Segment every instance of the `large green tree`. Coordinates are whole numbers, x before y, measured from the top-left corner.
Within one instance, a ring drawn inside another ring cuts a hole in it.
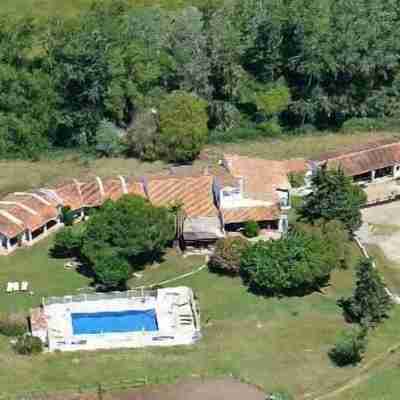
[[[378,270],[374,268],[373,263],[371,259],[362,259],[358,265],[356,279],[356,285],[352,296],[346,299],[340,299],[339,304],[343,309],[346,318],[353,322],[359,323],[367,327],[376,325],[388,317],[391,308],[393,304]]]
[[[141,267],[146,263],[156,259],[162,254],[169,242],[173,240],[175,232],[174,217],[166,208],[156,207],[140,197],[127,195],[115,202],[108,201],[92,216],[88,222],[83,236],[81,253],[91,265],[98,280],[107,286],[118,285],[122,284],[130,276],[127,272],[127,264],[134,268]]]
[[[159,112],[160,142],[161,145],[160,152],[166,159],[176,162],[183,162],[192,161],[200,152],[207,140],[208,130],[207,124],[208,120],[207,109],[207,102],[197,97],[182,91],[176,91],[165,97],[161,103]]]
[[[334,267],[326,253],[324,240],[316,235],[303,232],[291,232],[283,238],[266,242],[260,241],[252,246],[244,252],[241,262],[241,273],[245,281],[252,290],[269,295],[296,294],[303,294],[317,289],[328,281],[331,271]]]
[[[334,170],[329,170],[325,167],[317,170],[312,180],[312,192],[306,197],[304,202],[299,211],[301,218],[306,221],[312,223],[322,219],[326,221],[337,220],[342,222],[349,231],[353,231],[360,227],[362,222],[360,209],[366,202],[366,195],[362,189],[357,185],[353,183],[351,178],[346,176],[342,169]]]

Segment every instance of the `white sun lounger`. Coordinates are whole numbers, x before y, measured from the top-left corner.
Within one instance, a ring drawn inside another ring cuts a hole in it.
[[[14,291],[14,287],[13,282],[9,282],[7,283],[6,292],[8,293],[12,293]]]
[[[21,281],[21,288],[20,290],[25,292],[28,291],[29,283],[27,281],[23,281],[22,283]]]
[[[17,292],[20,290],[20,286],[19,282],[13,282],[13,286],[14,284],[13,289],[16,293]]]

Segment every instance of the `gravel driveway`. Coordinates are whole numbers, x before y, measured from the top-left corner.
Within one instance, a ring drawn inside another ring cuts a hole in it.
[[[394,202],[367,208],[362,211],[363,219],[364,222],[358,233],[361,240],[365,243],[378,245],[384,252],[387,258],[395,262],[400,262],[400,201]]]

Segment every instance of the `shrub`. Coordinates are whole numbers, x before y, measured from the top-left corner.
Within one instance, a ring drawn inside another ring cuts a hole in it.
[[[255,221],[247,221],[244,226],[244,230],[243,232],[246,237],[251,238],[257,237],[259,233],[260,229],[258,223]]]
[[[268,395],[267,394],[266,400],[292,400],[293,398],[292,396],[285,392],[281,392],[275,392]]]
[[[301,172],[290,172],[288,175],[288,177],[290,184],[293,188],[297,188],[301,187],[305,185],[305,173]]]
[[[316,235],[304,232],[290,232],[280,240],[262,241],[256,243],[243,252],[240,270],[245,283],[255,292],[268,295],[297,294],[305,294],[317,289],[328,281],[332,267],[325,253],[323,240]]]
[[[14,337],[21,335],[27,332],[27,320],[24,315],[18,314],[8,314],[4,313],[0,315],[0,334],[7,336]]]
[[[393,131],[397,132],[399,129],[399,122],[398,118],[376,118],[378,119],[370,118],[352,118],[343,123],[341,130],[345,133],[349,133],[371,131]]]
[[[314,236],[324,244],[324,255],[327,262],[332,268],[347,268],[350,256],[349,234],[342,223],[339,221],[334,220],[327,222],[323,220],[319,220],[312,225],[301,223],[295,223],[293,226],[293,230],[310,234]]]
[[[261,123],[257,125],[257,129],[261,132],[260,136],[267,137],[276,137],[281,135],[282,133],[282,128],[279,124],[275,119],[273,119],[268,121]]]
[[[333,348],[329,352],[329,356],[334,363],[339,366],[354,365],[361,361],[365,352],[367,345],[367,330],[360,328],[355,328],[343,331],[339,336]]]
[[[61,213],[62,215],[62,220],[65,226],[72,226],[74,222],[74,214],[70,207],[68,206],[66,207],[62,207]]]
[[[106,120],[102,120],[96,132],[96,146],[95,148],[99,155],[103,155],[107,157],[117,156],[125,151],[125,146],[122,140],[122,133],[113,123]]]
[[[82,244],[82,233],[75,227],[68,226],[56,233],[54,243],[52,250],[52,254],[57,257],[77,257],[80,255],[80,251]]]
[[[214,253],[211,257],[209,263],[209,267],[213,272],[224,273],[230,275],[237,275],[240,270],[240,262],[243,252],[250,246],[249,242],[245,239],[241,237],[228,237],[217,241]]]
[[[19,354],[24,355],[33,355],[41,353],[43,350],[43,344],[41,340],[37,337],[25,334],[18,337],[17,341],[14,346],[15,351]]]

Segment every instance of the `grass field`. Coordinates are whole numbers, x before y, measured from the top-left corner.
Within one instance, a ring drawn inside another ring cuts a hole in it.
[[[103,177],[120,175],[139,176],[146,173],[158,172],[167,166],[161,162],[150,163],[140,162],[136,159],[114,158],[110,158],[92,159],[83,157],[81,154],[61,153],[61,155],[53,159],[45,159],[33,162],[29,161],[0,161],[0,195],[6,193],[51,185],[63,181],[68,178],[87,179],[90,177],[99,176]]]
[[[346,325],[336,304],[337,298],[350,294],[353,283],[353,269],[334,271],[331,285],[321,294],[316,293],[302,298],[267,299],[248,293],[239,280],[211,274],[206,270],[175,284],[191,285],[199,299],[202,315],[204,339],[194,346],[182,348],[145,349],[54,354],[44,354],[33,358],[14,355],[6,337],[0,337],[0,394],[12,394],[37,390],[52,392],[99,382],[110,383],[126,379],[131,380],[147,377],[151,383],[170,382],[189,377],[233,376],[259,385],[268,391],[284,389],[303,399],[308,394],[320,394],[335,388],[359,375],[364,365],[399,341],[400,310],[396,308],[391,319],[371,334],[366,360],[360,366],[340,369],[332,365],[326,353],[334,342],[338,331]],[[0,258],[0,312],[27,312],[30,307],[38,305],[42,296],[72,294],[81,289],[90,291],[90,279],[63,267],[65,261],[49,258],[52,237],[31,248],[19,250],[13,256]],[[86,161],[75,154],[48,161],[29,162],[21,161],[5,161],[1,163],[0,176],[1,192],[24,189],[53,183],[66,177],[105,176],[120,173],[136,175],[166,168],[162,163],[148,164],[126,159],[106,159]],[[242,154],[273,158],[300,156],[310,157],[320,152],[371,139],[371,134],[358,135],[329,135],[322,137],[311,136],[299,138],[220,146],[207,149],[211,160],[216,160],[223,151],[235,151]],[[130,281],[132,287],[161,281],[192,270],[204,263],[202,258],[183,258],[171,252],[161,264],[150,266],[145,270],[143,278]],[[385,389],[385,383],[394,378],[390,365],[373,367],[363,383],[335,399],[346,400],[376,399],[380,397],[363,396],[374,388],[376,394]],[[35,295],[16,294],[9,295],[4,292],[6,282],[28,280]],[[381,399],[397,400],[397,392],[393,390]],[[396,383],[387,384],[388,388],[397,389]]]
[[[89,8],[93,1],[94,0],[2,0],[0,6],[0,13],[6,14],[10,13],[18,16],[31,15],[37,17],[60,16],[72,16]],[[138,6],[159,5],[166,8],[176,8],[191,4],[201,4],[205,0],[129,0],[132,6]]]
[[[0,161],[0,195],[10,192],[50,185],[68,178],[87,178],[91,176],[99,176],[103,177],[120,174],[138,176],[145,173],[158,172],[168,166],[161,162],[149,163],[141,162],[135,159],[115,158],[108,158],[94,159],[88,158],[79,153],[60,152],[56,157],[33,162],[27,161]],[[351,135],[337,134],[329,134],[318,136],[312,135],[297,137],[289,137],[282,139],[267,139],[254,142],[245,142],[206,147],[204,153],[210,160],[195,162],[199,164],[209,162],[216,162],[224,152],[234,152],[242,155],[262,157],[268,159],[279,159],[295,157],[301,157],[310,158],[327,151],[335,150],[374,139],[393,137],[393,133],[364,133]]]
[[[54,354],[45,354],[32,358],[14,355],[6,337],[0,337],[0,392],[10,394],[33,390],[56,391],[98,382],[111,383],[116,380],[146,378],[151,382],[173,382],[179,379],[196,376],[203,377],[227,376],[231,375],[262,386],[266,390],[286,389],[296,395],[323,392],[357,375],[360,367],[339,369],[333,366],[327,356],[327,352],[334,341],[338,331],[344,327],[343,318],[336,304],[337,298],[350,293],[352,286],[352,270],[334,272],[331,284],[322,295],[317,293],[301,298],[268,299],[248,293],[239,280],[215,275],[204,270],[177,283],[191,286],[195,291],[201,305],[204,339],[192,347],[163,348]],[[76,293],[77,289],[87,287],[91,281],[75,272],[63,269],[63,260],[54,260],[47,255],[53,239],[49,238],[33,248],[20,251],[10,257],[0,259],[0,311],[23,311],[38,303],[42,296]],[[134,286],[157,282],[189,271],[203,264],[203,259],[198,257],[183,258],[171,252],[161,264],[150,266],[145,270],[143,278],[133,280],[129,283]],[[398,340],[397,326],[400,321],[400,312],[396,311],[392,319],[373,333],[367,356],[367,361],[383,351]],[[4,293],[4,286],[7,280],[30,280],[34,296],[19,294],[8,295]]]

